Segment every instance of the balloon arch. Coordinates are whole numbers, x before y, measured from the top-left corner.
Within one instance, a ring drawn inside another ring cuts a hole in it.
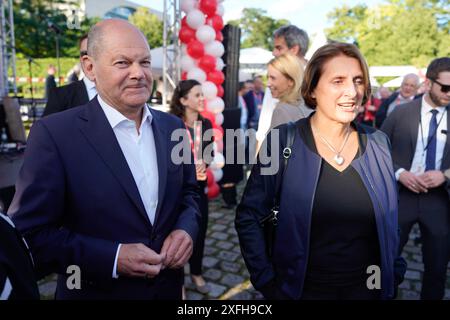
[[[180,0],[180,6],[183,16],[179,33],[179,39],[182,44],[180,64],[181,70],[181,79],[195,79],[201,83],[205,101],[205,110],[201,115],[212,122],[214,133],[214,159],[207,170],[208,182],[208,197],[213,198],[219,195],[220,189],[217,183],[223,176],[222,169],[225,163],[223,152],[223,136],[224,132],[222,126],[224,120],[223,111],[225,106],[222,98],[224,94],[223,84],[225,77],[222,71],[225,65],[221,58],[224,53],[222,30],[224,26],[223,20],[224,8],[222,4],[223,0]]]

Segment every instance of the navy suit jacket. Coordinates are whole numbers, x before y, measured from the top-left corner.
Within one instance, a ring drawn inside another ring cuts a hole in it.
[[[255,126],[257,126],[259,118],[258,117],[258,112],[253,89],[252,91],[247,92],[243,97],[247,107],[248,112],[247,123],[247,127],[255,128]],[[264,90],[262,93],[262,98],[261,103],[264,98]]]
[[[142,243],[159,253],[168,234],[175,229],[184,229],[196,240],[200,215],[198,208],[197,184],[194,164],[174,164],[171,160],[171,150],[179,141],[171,141],[171,133],[176,129],[185,128],[181,120],[173,116],[154,110],[150,110],[153,117],[152,125],[157,153],[159,180],[159,196],[154,225],[150,223],[131,172],[113,131],[97,99],[93,99],[88,104],[46,117],[35,123],[31,129],[24,161],[16,186],[16,194],[8,213],[29,244],[36,263],[38,275],[43,276],[55,272],[59,274],[56,297],[64,299],[170,299],[180,297],[184,271],[166,269],[152,280],[122,277],[112,279],[114,260],[119,243]],[[67,269],[72,264],[81,268],[81,290],[69,290],[66,285]]]

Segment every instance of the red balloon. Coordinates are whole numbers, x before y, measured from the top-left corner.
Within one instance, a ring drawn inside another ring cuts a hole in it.
[[[204,56],[200,58],[198,65],[200,68],[204,70],[207,74],[210,72],[214,71],[216,67],[216,62],[217,62],[216,58],[210,55],[204,55]]]
[[[183,80],[187,80],[187,73],[185,70],[183,73],[182,71],[181,78]]]
[[[219,41],[220,42],[224,41],[223,40],[223,35],[221,31],[216,31],[216,36],[215,40]]]
[[[217,31],[223,30],[224,24],[222,17],[218,15],[214,15],[212,16],[207,18],[206,20],[206,24],[211,26]]]
[[[184,16],[181,21],[181,25],[182,27],[187,26],[188,26],[187,21],[187,16]]]
[[[218,85],[217,88],[217,96],[222,98],[224,95],[224,90],[222,86],[220,85]]]
[[[188,26],[184,26],[180,29],[179,34],[179,38],[181,42],[187,44],[192,40],[196,38],[196,31],[192,29]]]
[[[225,77],[222,71],[215,70],[213,71],[208,73],[207,76],[207,80],[212,82],[217,85],[221,85],[224,82],[225,78]]]
[[[206,110],[206,106],[205,105],[205,110],[202,112],[201,113],[202,117],[209,120],[214,128],[215,124],[216,126],[215,121],[215,114],[211,112]],[[205,101],[206,103],[206,100]]]
[[[215,126],[214,125],[213,130],[214,141],[222,140],[223,138],[224,133],[224,129],[220,126]]]
[[[207,177],[207,183],[208,187],[214,184],[215,183],[214,176],[211,169],[208,168],[206,171]]]
[[[198,59],[204,55],[204,44],[199,41],[194,39],[190,41],[187,46],[187,53],[193,58]]]
[[[208,186],[208,199],[213,199],[220,195],[220,188],[218,184],[216,183],[215,183],[210,186]]]
[[[217,0],[200,0],[199,6],[200,10],[208,16],[214,16],[218,5]]]

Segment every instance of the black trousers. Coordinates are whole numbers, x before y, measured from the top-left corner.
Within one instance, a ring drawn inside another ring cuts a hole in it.
[[[200,197],[199,204],[201,216],[200,227],[198,235],[196,240],[194,244],[193,253],[189,261],[190,267],[190,273],[194,275],[202,275],[202,263],[204,252],[204,247],[207,228],[208,222],[208,200],[207,196],[204,192],[205,187],[207,183],[199,182],[199,193]]]
[[[305,286],[302,295],[301,300],[380,300],[381,295],[381,291],[376,289],[370,290],[367,287],[365,281],[361,281],[359,284],[346,286],[338,287],[327,285],[309,284],[305,283]]]
[[[399,194],[399,226],[401,230],[400,241],[400,250],[402,251],[409,238],[409,234],[413,225],[418,222],[420,228],[422,243],[422,252],[424,267],[424,273],[422,283],[421,299],[428,300],[442,299],[445,292],[446,275],[449,251],[450,215],[449,195],[443,187],[431,189],[427,193],[415,194],[405,188],[401,187]]]

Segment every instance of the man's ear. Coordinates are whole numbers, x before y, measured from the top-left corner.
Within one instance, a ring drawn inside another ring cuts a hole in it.
[[[81,61],[83,66],[83,70],[88,79],[94,82],[95,82],[95,70],[93,62],[93,58],[87,55],[86,55],[82,57],[82,61]]]
[[[296,56],[298,56],[300,52],[300,48],[299,45],[294,45],[293,47],[289,48],[289,52]]]

